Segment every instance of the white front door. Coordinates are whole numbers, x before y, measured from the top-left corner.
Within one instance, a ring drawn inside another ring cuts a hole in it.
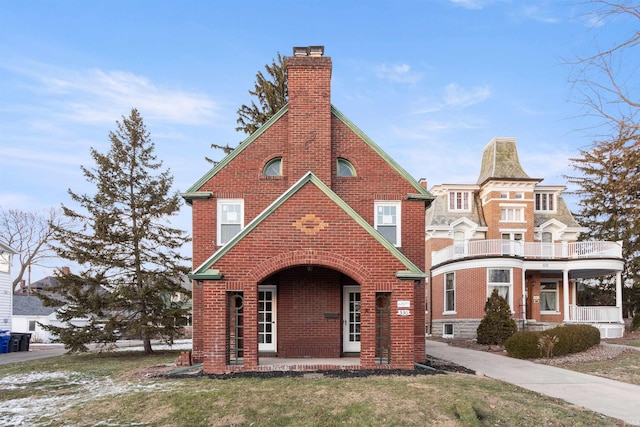
[[[267,286],[260,286],[258,292],[258,328],[259,334],[258,339],[260,352],[276,352],[276,287],[271,285]]]
[[[345,286],[343,289],[343,352],[360,352],[360,286]]]

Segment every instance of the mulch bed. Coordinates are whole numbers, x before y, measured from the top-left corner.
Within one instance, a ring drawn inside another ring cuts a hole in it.
[[[278,378],[289,377],[312,378],[358,378],[374,376],[387,376],[391,375],[400,376],[440,375],[450,373],[459,373],[475,375],[475,371],[463,367],[450,362],[432,357],[427,354],[427,359],[413,370],[389,369],[366,369],[348,370],[348,369],[308,371],[275,371],[253,372],[236,372],[224,374],[203,374],[202,372],[180,373],[165,373],[157,376],[167,378],[191,378],[205,375],[210,378],[220,380],[240,378]]]

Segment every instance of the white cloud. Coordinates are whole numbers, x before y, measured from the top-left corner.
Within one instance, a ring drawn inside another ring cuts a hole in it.
[[[462,87],[455,83],[451,83],[446,86],[445,89],[444,99],[445,103],[448,107],[461,108],[467,107],[482,102],[490,96],[490,91],[487,85],[482,86],[469,89],[462,88]]]
[[[488,85],[484,85],[471,88],[465,88],[456,83],[450,83],[443,88],[440,98],[430,97],[425,97],[419,102],[423,105],[413,111],[413,114],[422,114],[433,113],[445,110],[465,108],[482,102],[491,96],[491,92]]]
[[[28,66],[12,67],[9,71],[30,79],[27,83],[33,93],[48,93],[48,107],[56,112],[57,116],[72,121],[90,123],[110,123],[124,115],[128,115],[129,110],[134,107],[140,110],[144,117],[182,124],[193,124],[210,123],[216,117],[218,108],[214,101],[203,94],[165,87],[155,84],[146,78],[127,71],[94,69],[84,70],[76,70],[40,64],[29,64]]]
[[[520,9],[520,13],[524,18],[544,23],[559,23],[560,19],[554,16],[548,11],[538,5],[528,5],[530,6],[525,6]]]
[[[376,68],[376,75],[380,78],[386,79],[394,82],[403,83],[415,84],[423,78],[423,73],[412,71],[410,66],[406,64],[391,65],[383,64]]]
[[[487,2],[486,0],[448,0],[452,3],[457,6],[467,9],[477,10],[483,8]]]

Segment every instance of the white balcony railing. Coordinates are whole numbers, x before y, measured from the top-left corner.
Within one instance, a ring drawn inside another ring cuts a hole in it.
[[[529,242],[495,239],[497,240],[472,240],[450,246],[432,254],[432,266],[448,261],[468,257],[495,256],[509,255],[523,257],[527,259],[568,259],[591,258],[622,258],[622,246],[620,242],[599,241],[546,243],[542,242]]]
[[[615,323],[621,321],[621,310],[619,307],[607,306],[580,306],[569,304],[569,322],[584,323]]]

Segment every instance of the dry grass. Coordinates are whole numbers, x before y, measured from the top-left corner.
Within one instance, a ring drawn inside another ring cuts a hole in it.
[[[93,426],[97,425],[140,426],[380,426],[400,425],[411,426],[540,426],[622,426],[620,422],[520,388],[487,378],[464,374],[450,374],[407,376],[374,376],[363,378],[329,378],[320,375],[264,379],[246,378],[215,380],[205,377],[177,379],[157,379],[144,373],[163,371],[165,362],[178,356],[169,353],[152,357],[129,354],[68,356],[3,366],[0,381],[13,386],[0,392],[0,425]]]

